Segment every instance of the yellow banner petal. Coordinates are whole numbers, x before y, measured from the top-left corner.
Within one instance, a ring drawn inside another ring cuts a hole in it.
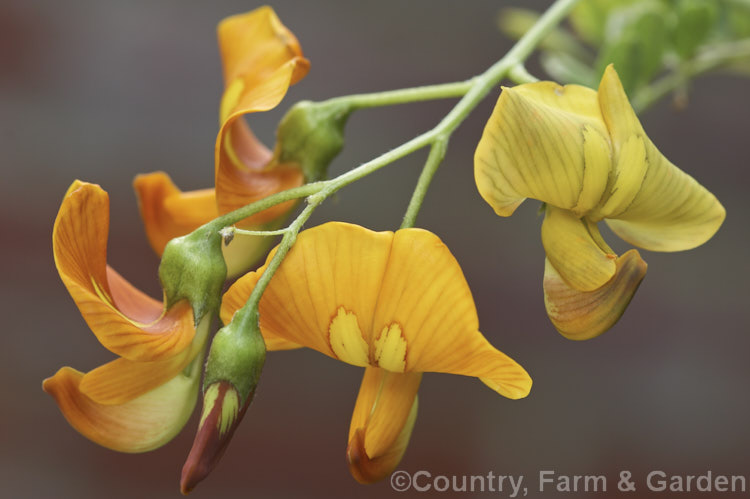
[[[102,405],[95,402],[82,393],[78,388],[84,374],[69,367],[63,367],[52,377],[45,380],[43,384],[44,390],[53,396],[66,419],[81,434],[100,445],[120,452],[137,453],[153,450],[167,443],[180,431],[191,415],[197,398],[200,379],[200,370],[199,366],[188,376],[180,373],[164,384],[121,405]]]
[[[486,126],[475,153],[475,178],[480,193],[499,215],[508,217],[525,198],[530,197],[564,209],[582,209],[599,200],[604,191],[603,178],[607,177],[610,167],[610,159],[608,137],[594,91],[577,85],[560,86],[552,82],[540,82],[504,89]]]
[[[347,453],[350,471],[355,479],[361,483],[370,483],[380,480],[392,472],[399,463],[406,449],[416,419],[417,409],[417,393],[422,377],[421,373],[392,373],[378,368],[368,367],[365,372],[355,406],[349,432],[349,442]]]
[[[136,289],[106,265],[107,240],[109,225],[109,201],[107,193],[96,185],[78,182],[71,187],[64,199],[53,228],[53,251],[58,272],[90,328],[105,347],[123,357],[137,361],[152,361],[166,359],[179,353],[190,345],[195,333],[191,307],[185,302],[176,305],[167,311],[161,311],[162,305]]]
[[[584,340],[594,338],[611,328],[619,319],[627,307],[646,273],[647,266],[636,250],[630,250],[617,259],[617,269],[615,275],[600,288],[587,292],[580,291],[568,285],[547,258],[545,262],[544,289],[545,304],[548,315],[556,329],[565,337],[572,340]]]
[[[229,324],[237,311],[244,306],[260,276],[260,272],[250,272],[238,279],[227,291],[223,296],[220,312],[220,318],[223,324]],[[263,336],[267,351],[286,350],[300,348],[303,346],[275,335],[267,328],[262,328],[261,332]]]
[[[349,224],[332,222],[302,232],[267,288],[259,305],[261,329],[265,338],[279,337],[354,365],[379,367],[395,373],[434,371],[476,376],[502,394],[514,398],[526,396],[531,383],[527,373],[511,359],[490,346],[478,330],[478,320],[472,296],[458,263],[438,237],[422,229],[406,229],[395,232],[375,232]],[[243,277],[226,293],[221,316],[226,321],[247,299],[264,267]]]
[[[584,219],[579,219],[571,212],[548,206],[542,226],[542,241],[547,257],[551,263],[569,285],[582,291],[591,291],[598,288],[611,279],[616,269],[616,255],[602,248],[597,242],[601,238],[595,224],[589,223]]]
[[[331,347],[331,334],[341,342],[356,344],[357,337],[369,344],[372,320],[393,237],[393,232],[373,232],[355,225],[339,223],[329,223],[302,232],[268,286],[259,305],[261,330],[270,334],[307,347],[343,361],[359,365],[353,357],[340,358]],[[334,320],[342,314],[350,317],[342,322]],[[259,275],[273,256],[272,252],[264,266],[256,271]],[[250,283],[248,274],[238,281]],[[247,286],[242,303],[252,288]],[[349,350],[339,349],[339,354]]]
[[[654,251],[678,251],[690,249],[702,244],[713,236],[725,219],[725,210],[713,194],[666,159],[646,136],[629,102],[615,70],[610,65],[606,70],[599,88],[599,99],[604,117],[612,137],[618,162],[618,175],[623,178],[614,186],[628,191],[628,195],[613,207],[605,205],[601,215],[605,217],[612,230],[625,240],[637,246]],[[634,141],[642,141],[645,154],[645,163],[633,159],[643,154],[633,146]],[[618,196],[617,190],[613,188],[612,198]]]

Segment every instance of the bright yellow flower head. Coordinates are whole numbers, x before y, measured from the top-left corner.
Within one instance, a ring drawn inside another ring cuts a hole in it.
[[[266,6],[247,13],[226,18],[218,26],[219,45],[224,71],[225,88],[220,107],[220,126],[215,149],[215,189],[181,192],[165,172],[137,176],[134,183],[147,233],[152,247],[160,256],[169,240],[188,233],[218,216],[278,192],[301,185],[305,179],[298,164],[271,164],[272,153],[256,139],[243,118],[246,114],[270,110],[279,104],[290,86],[304,77],[310,67],[296,38],[280,21],[272,9]],[[242,236],[224,249],[231,276],[261,255],[267,238]],[[272,207],[242,222],[242,226],[248,228],[270,228],[294,206],[294,201]]]
[[[681,251],[701,245],[713,236],[725,218],[725,209],[711,193],[665,158],[647,137],[628,100],[615,70],[610,65],[604,73],[598,91],[576,85],[561,86],[553,82],[538,82],[504,89],[488,122],[475,154],[475,178],[480,194],[500,216],[509,216],[528,197],[546,202],[546,214],[542,229],[542,240],[547,257],[544,282],[546,307],[553,323],[563,335],[576,339],[586,339],[602,333],[618,320],[645,273],[646,266],[635,249],[618,258],[601,238],[596,223],[604,219],[613,231],[631,244],[653,251]]]
[[[85,374],[65,366],[43,383],[44,390],[53,396],[69,423],[86,437],[106,447],[125,452],[143,452],[163,445],[181,429],[191,414],[197,397],[201,363],[200,358],[207,335],[210,318],[205,318],[196,326],[192,307],[184,300],[169,308],[136,289],[106,263],[107,240],[109,225],[109,197],[98,185],[75,181],[66,194],[53,228],[53,248],[56,266],[63,281],[87,323],[102,345],[120,357]]]
[[[515,399],[527,396],[532,381],[521,366],[491,345],[478,330],[478,319],[472,296],[458,263],[445,245],[432,233],[419,229],[403,229],[396,232],[374,232],[355,225],[332,222],[302,232],[267,287],[259,304],[260,327],[269,350],[308,347],[347,363],[366,368],[351,422],[347,454],[352,474],[360,482],[371,482],[384,477],[394,469],[406,448],[416,416],[417,392],[423,372],[443,372],[476,377],[502,395]],[[247,299],[265,266],[242,277],[224,295],[220,317],[226,324]]]

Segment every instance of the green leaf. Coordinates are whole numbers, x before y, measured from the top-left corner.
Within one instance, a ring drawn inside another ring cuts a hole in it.
[[[606,25],[611,12],[616,9],[633,5],[639,2],[636,0],[582,0],[573,10],[570,15],[570,21],[572,25],[581,38],[595,46],[600,46],[604,41],[606,37]]]
[[[667,44],[666,31],[664,27],[668,12],[662,3],[651,0],[637,3],[628,7],[612,10],[606,24],[606,38],[598,58],[597,68],[601,75],[608,64],[613,63],[627,93],[632,95],[635,90],[649,82],[662,68],[663,58]]]
[[[540,14],[531,10],[520,8],[505,8],[500,11],[497,22],[498,27],[500,31],[510,38],[516,40],[520,39],[540,18]],[[568,53],[585,60],[590,60],[592,55],[569,31],[557,26],[540,42],[539,47],[540,50]]]
[[[675,50],[681,58],[688,59],[692,57],[700,46],[708,40],[718,17],[718,10],[715,0],[677,0],[675,4],[676,23],[671,34],[672,42]]]

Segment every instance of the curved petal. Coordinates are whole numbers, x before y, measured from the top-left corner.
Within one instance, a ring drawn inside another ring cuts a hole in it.
[[[271,7],[263,6],[247,13],[227,17],[218,25],[218,39],[224,73],[224,80],[228,83],[238,77],[249,75],[259,81],[265,80],[275,69],[290,60],[302,57],[302,49],[294,34],[283,25]],[[302,63],[292,79],[292,85],[304,77],[308,69],[307,63]]]
[[[502,394],[514,398],[527,395],[531,383],[525,371],[508,357],[491,347],[478,330],[478,319],[470,291],[457,262],[442,242],[431,233],[418,229],[404,229],[395,233],[370,231],[361,227],[343,223],[328,223],[302,232],[267,287],[259,305],[261,329],[266,337],[273,335],[310,348],[353,365],[380,367],[392,372],[436,371],[477,376]],[[248,297],[257,279],[252,273],[239,280],[227,294],[232,296],[233,304],[225,303],[224,317],[230,316]],[[265,265],[254,274],[265,270]]]
[[[168,175],[162,171],[137,176],[134,181],[134,187],[139,203],[140,211],[151,246],[158,255],[162,254],[166,245],[171,239],[185,235],[219,216],[214,189],[207,189],[183,192],[176,187]],[[222,244],[222,251],[227,267],[227,276],[231,278],[246,270],[263,256],[272,242],[271,238],[255,236],[236,235],[231,244]],[[274,230],[281,225],[280,219],[263,225],[246,227],[254,230]]]
[[[136,453],[149,451],[159,447],[171,440],[182,428],[189,418],[196,403],[200,378],[200,361],[195,364],[188,376],[180,373],[162,385],[121,405],[101,405],[90,399],[78,389],[84,374],[69,367],[63,367],[52,377],[43,381],[43,389],[53,396],[66,419],[76,430],[89,439],[105,447],[122,452]]]
[[[614,184],[611,188],[613,198],[620,190],[629,193],[612,206],[605,205],[600,214],[620,237],[634,245],[654,251],[678,251],[690,249],[703,244],[715,234],[725,218],[725,210],[716,197],[689,175],[683,172],[664,157],[647,137],[629,102],[615,70],[611,65],[606,69],[599,88],[599,100],[604,118],[612,138],[618,165]]]
[[[164,306],[140,292],[106,265],[107,240],[109,224],[109,201],[107,193],[96,185],[76,181],[65,196],[53,228],[53,251],[58,272],[88,325],[102,344],[111,351],[127,359],[139,361],[152,361],[166,359],[179,353],[189,346],[195,334],[192,309],[187,302],[180,302],[167,311],[160,311]]]
[[[634,295],[646,273],[647,263],[641,259],[637,250],[630,250],[617,259],[617,269],[615,275],[609,281],[599,288],[589,292],[580,291],[568,285],[547,258],[545,262],[544,289],[545,306],[549,317],[556,329],[565,337],[572,340],[586,340],[598,336],[612,327],[621,317]]]
[[[417,393],[422,377],[421,373],[392,373],[378,368],[368,367],[365,372],[357,399],[349,430],[349,443],[347,449],[347,458],[351,474],[360,483],[370,483],[380,480],[392,472],[397,466],[406,450],[416,418],[417,410]]]
[[[260,276],[260,272],[250,272],[239,279],[231,286],[223,296],[220,312],[220,318],[223,324],[229,324],[234,316],[235,312],[244,306]],[[268,328],[262,328],[261,331],[268,351],[286,350],[300,348],[303,346],[274,335]]]
[[[540,82],[504,89],[486,126],[475,153],[475,178],[480,194],[500,216],[510,216],[525,198],[530,197],[561,208],[572,209],[582,213],[598,202],[604,192],[610,168],[611,156],[609,140],[594,91],[578,85],[561,86],[551,82]]]
[[[149,241],[155,252],[161,256],[166,245],[171,239],[185,235],[218,216],[215,194],[213,189],[206,189],[194,191],[184,192],[177,188],[168,175],[163,172],[155,172],[136,176],[133,185],[138,199],[139,207]]]
[[[218,208],[221,213],[228,212],[277,192],[300,185],[305,181],[302,172],[296,165],[270,165],[271,153],[256,139],[242,118],[245,114],[269,110],[278,105],[291,85],[300,80],[307,72],[309,66],[294,35],[282,24],[270,7],[262,7],[249,13],[224,19],[218,30],[226,87],[221,103],[220,116],[221,127],[216,142],[215,180]],[[262,224],[282,216],[295,206],[295,202],[288,202],[268,209],[246,220],[244,224]]]
[[[616,270],[615,255],[603,242],[595,224],[589,222],[585,219],[579,219],[571,212],[548,206],[542,226],[542,242],[548,259],[555,268],[570,286],[582,291],[591,291],[600,287],[612,278]]]
[[[118,405],[126,403],[152,390],[165,383],[187,368],[204,350],[210,327],[211,319],[207,317],[202,319],[197,329],[195,338],[190,347],[185,349],[178,354],[165,360],[146,362],[139,362],[120,358],[98,367],[86,373],[80,381],[78,388],[80,392],[98,404],[107,405]]]

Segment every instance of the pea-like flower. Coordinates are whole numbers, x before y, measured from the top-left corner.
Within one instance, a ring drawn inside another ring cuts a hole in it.
[[[388,475],[399,463],[408,443],[417,413],[417,392],[423,372],[442,372],[476,377],[503,396],[515,399],[527,396],[532,380],[521,366],[491,345],[479,331],[476,308],[468,285],[457,261],[436,235],[422,229],[403,229],[396,232],[374,232],[355,225],[332,222],[302,232],[267,287],[259,303],[260,327],[269,350],[307,347],[344,362],[366,368],[350,425],[347,457],[351,473],[361,483],[373,482]],[[226,324],[245,302],[273,255],[274,250],[263,267],[240,278],[223,297],[221,318]]]
[[[85,374],[66,366],[42,383],[44,390],[53,396],[68,422],[84,436],[106,447],[123,452],[144,452],[163,445],[179,432],[191,414],[196,401],[201,373],[201,359],[208,332],[211,314],[196,318],[188,300],[179,300],[168,307],[135,288],[106,263],[109,222],[109,197],[98,185],[75,181],[65,195],[53,228],[53,249],[56,265],[62,280],[91,330],[104,347],[120,357]]]
[[[538,199],[546,204],[541,236],[546,255],[544,290],[547,312],[555,327],[565,336],[572,339],[589,339],[609,329],[621,316],[646,272],[646,264],[635,249],[618,257],[603,240],[596,224],[603,219],[615,233],[631,244],[652,251],[682,251],[701,245],[713,236],[725,218],[725,210],[714,195],[664,157],[646,135],[629,102],[614,67],[605,69],[598,91],[576,85],[561,86],[553,82],[537,82],[504,89],[487,124],[475,154],[475,179],[480,193],[499,216],[510,216],[526,198]]]
[[[147,234],[152,247],[160,256],[169,240],[188,233],[218,216],[278,192],[304,184],[304,174],[298,164],[279,164],[272,160],[273,155],[252,133],[244,118],[246,114],[270,110],[279,104],[290,86],[303,78],[310,67],[296,38],[280,21],[272,9],[266,6],[247,13],[226,18],[218,25],[218,38],[225,84],[219,115],[220,126],[215,147],[215,188],[182,192],[163,171],[137,176],[134,184]],[[240,236],[224,249],[229,274],[234,275],[259,258],[266,249],[269,239],[251,236]],[[284,215],[294,207],[294,201],[273,206],[241,222],[242,227],[250,229],[273,229],[283,222]]]

